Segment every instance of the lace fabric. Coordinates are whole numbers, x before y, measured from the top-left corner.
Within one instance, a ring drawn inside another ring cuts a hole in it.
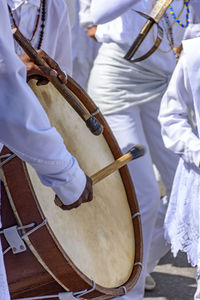
[[[188,262],[193,266],[198,266],[198,269],[200,269],[200,237],[199,233],[200,219],[199,221],[200,215],[199,213],[200,209],[200,169],[193,165],[187,163],[181,158],[176,172],[168,209],[167,212],[164,225],[165,231],[165,237],[168,242],[171,243],[171,249],[174,256],[176,256],[179,250],[187,253]]]

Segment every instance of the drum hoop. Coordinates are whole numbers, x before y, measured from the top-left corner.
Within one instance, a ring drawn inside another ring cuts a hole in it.
[[[30,243],[46,266],[54,275],[54,279],[63,287],[67,290],[76,291],[84,289],[91,289],[93,282],[77,268],[59,245],[51,229],[47,224],[34,233],[29,238]],[[19,223],[26,224],[33,222],[30,217],[26,212],[31,211],[32,216],[37,224],[40,224],[45,218],[40,207],[29,177],[26,165],[23,161],[16,157],[3,167],[6,182],[4,186],[7,186],[11,195],[13,203],[10,205],[14,206],[17,213],[17,218]],[[84,297],[89,298],[93,298],[105,295],[110,295],[111,297],[124,295],[125,291],[129,291],[136,284],[141,272],[141,264],[137,264],[138,262],[142,262],[142,236],[140,215],[138,213],[139,209],[135,192],[128,169],[126,166],[120,169],[120,173],[127,197],[130,209],[132,215],[137,215],[133,220],[133,228],[135,236],[135,260],[132,272],[126,283],[121,286],[114,288],[106,288],[97,284],[95,290]],[[122,154],[120,149],[107,123],[102,114],[99,111],[95,116],[104,127],[103,135],[115,159],[119,158]],[[68,77],[68,86],[72,92],[76,95],[91,114],[97,111],[98,109],[96,105],[81,87],[70,77]],[[67,280],[60,267],[66,265],[70,272]],[[21,191],[17,190],[18,185],[23,186],[23,192],[26,202],[21,202]],[[2,151],[2,154],[6,154],[10,152],[5,146]],[[45,239],[45,244],[41,250],[40,246]],[[47,253],[49,248],[51,249],[51,253]],[[52,261],[52,256],[57,258]]]

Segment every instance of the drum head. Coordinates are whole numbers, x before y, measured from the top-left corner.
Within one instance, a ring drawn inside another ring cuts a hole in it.
[[[133,268],[135,253],[134,233],[129,205],[127,199],[126,193],[119,172],[114,173],[102,181],[94,185],[94,198],[92,202],[85,204],[74,210],[70,211],[63,211],[54,204],[55,195],[51,189],[41,184],[36,174],[32,168],[28,167],[29,174],[33,187],[42,210],[59,244],[79,270],[98,284],[108,288],[117,287],[125,283],[129,278]],[[52,126],[55,126],[63,138],[67,148],[77,159],[84,172],[90,176],[115,160],[103,135],[97,137],[92,134],[78,115],[55,89],[52,85],[48,85],[48,98],[47,95],[47,87],[42,87],[34,90],[47,114]]]

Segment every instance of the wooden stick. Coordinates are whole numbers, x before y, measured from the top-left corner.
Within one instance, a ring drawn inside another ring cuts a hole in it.
[[[90,177],[92,180],[93,184],[95,184],[102,180],[116,171],[124,166],[129,162],[144,155],[145,151],[143,146],[141,145],[136,145],[132,148],[131,148],[129,152],[119,158],[109,165],[99,171]]]
[[[92,180],[93,184],[95,184],[106,178],[106,177],[110,175],[127,164],[127,163],[144,155],[145,151],[145,148],[141,145],[136,145],[132,148],[131,148],[129,152],[119,158],[109,165],[99,171],[90,177]],[[57,206],[62,207],[63,204],[61,200],[56,196],[55,200],[54,201]]]
[[[50,78],[50,81],[54,86],[62,95],[85,122],[87,126],[93,134],[98,135],[102,133],[103,129],[102,125],[99,122],[95,117],[91,115],[88,111],[82,104],[76,96],[66,85],[62,84],[58,77],[54,77],[56,78]],[[45,66],[49,67],[49,66],[45,61],[44,59],[40,57],[36,50],[32,47],[31,43],[27,40],[17,28],[13,28],[12,32],[15,39],[23,49],[28,56],[34,61],[34,63],[40,66]]]

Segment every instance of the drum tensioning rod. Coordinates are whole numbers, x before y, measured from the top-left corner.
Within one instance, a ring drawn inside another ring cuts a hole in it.
[[[103,127],[97,119],[89,113],[89,112],[85,107],[79,100],[77,96],[65,85],[61,83],[60,79],[57,77],[53,78],[49,78],[50,81],[54,86],[62,95],[78,114],[85,122],[87,126],[94,135],[99,135],[103,132]],[[18,28],[14,28],[12,31],[14,37],[17,42],[22,48],[25,52],[34,62],[36,64],[40,66],[44,66],[49,67],[49,66],[44,59],[40,57],[36,50],[32,47],[31,43],[27,40],[19,30]]]
[[[110,175],[124,166],[129,162],[138,158],[144,155],[145,154],[145,150],[144,146],[138,144],[138,145],[133,146],[128,152],[113,162],[90,177],[92,180],[93,184],[95,184],[106,178],[106,177]],[[57,206],[62,207],[63,204],[60,199],[56,196],[56,197],[54,201]]]

